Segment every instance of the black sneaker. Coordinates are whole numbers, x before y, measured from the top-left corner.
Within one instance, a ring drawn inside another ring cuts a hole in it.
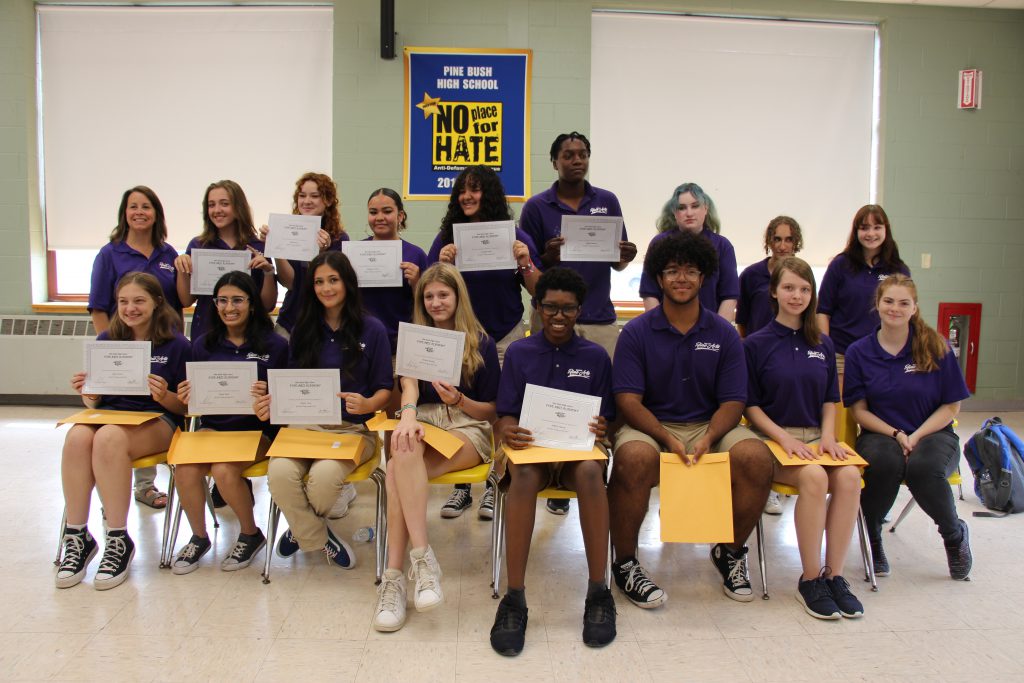
[[[356,564],[356,560],[355,555],[351,547],[344,541],[335,536],[328,527],[327,533],[328,539],[323,550],[329,564],[348,570],[354,568]]]
[[[493,649],[499,654],[506,656],[516,656],[523,650],[528,619],[528,609],[514,604],[507,594],[499,604],[494,623],[490,632],[490,642]]]
[[[211,489],[211,499],[213,503],[214,508],[219,509],[225,507],[227,504],[223,498],[215,482]]]
[[[886,557],[881,539],[870,541],[873,563],[874,573],[876,577],[885,577],[891,575],[890,566]]]
[[[602,647],[610,643],[616,636],[616,611],[614,601],[610,590],[606,588],[586,599],[583,623],[584,623],[582,636],[584,644],[590,647]]]
[[[454,487],[448,499],[441,509],[440,514],[442,518],[450,519],[460,517],[471,505],[473,500],[469,488]]]
[[[221,563],[221,570],[226,571],[235,571],[248,567],[259,552],[266,544],[266,538],[261,530],[257,529],[255,534],[249,535],[240,533],[236,542],[230,553]]]
[[[98,590],[107,590],[122,584],[127,578],[130,565],[135,553],[135,547],[133,541],[124,530],[108,532],[104,552],[94,579],[94,587]]]
[[[967,525],[963,520],[958,520],[962,531],[962,538],[959,544],[952,546],[945,546],[950,576],[955,580],[959,580],[968,581],[973,561],[969,540],[969,531]]]
[[[276,551],[279,557],[286,558],[290,557],[297,553],[300,549],[299,543],[288,528],[278,541]]]
[[[862,603],[852,593],[848,582],[841,576],[834,576],[826,580],[833,599],[839,609],[841,616],[847,618],[858,618],[863,616],[864,610]]]
[[[567,498],[563,499],[549,498],[546,503],[546,508],[551,514],[563,516],[568,514],[570,506],[570,499]]]
[[[83,580],[89,564],[98,552],[98,544],[95,539],[86,529],[76,530],[65,528],[63,540],[63,556],[56,575],[55,584],[57,588],[67,588],[75,586]]]
[[[199,537],[193,534],[190,540],[182,549],[177,556],[171,567],[173,575],[182,575],[190,573],[199,567],[199,560],[211,549],[211,543],[208,537]]]
[[[801,603],[808,614],[816,618],[824,620],[835,620],[841,618],[839,608],[833,598],[826,577],[820,576],[812,579],[799,581],[796,596],[797,601]]]
[[[666,602],[668,596],[650,578],[644,569],[634,557],[623,562],[613,564],[613,575],[616,583],[630,601],[639,607],[646,609],[658,607]]]
[[[478,508],[478,518],[482,520],[493,520],[494,515],[495,495],[493,487],[487,487],[483,496],[482,496],[480,504]]]
[[[711,552],[711,558],[723,579],[723,592],[730,598],[737,601],[746,602],[751,601],[753,597],[747,564],[747,554],[748,548],[745,546],[736,554],[728,550],[725,545],[720,543],[713,546]]]

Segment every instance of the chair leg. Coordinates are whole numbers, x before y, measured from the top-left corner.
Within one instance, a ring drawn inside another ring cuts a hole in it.
[[[213,527],[218,530],[219,526],[219,522],[212,496],[212,485],[211,485],[208,476],[207,481],[206,494],[207,506],[211,514],[213,522]]]
[[[892,525],[889,530],[890,533],[894,533],[897,527],[912,510],[916,505],[916,501],[912,498],[911,498],[900,513],[895,521]]]
[[[766,567],[763,524],[763,516],[759,516],[756,528],[758,549],[758,556],[762,587],[762,599],[766,600],[770,599],[767,588]]]
[[[266,549],[265,567],[263,573],[263,584],[270,584],[270,572],[272,557],[276,543],[277,529],[279,520],[280,510],[271,497],[269,505],[267,527],[267,537],[268,543]]]
[[[386,561],[386,541],[385,537],[387,532],[386,505],[387,501],[386,487],[384,479],[386,475],[380,468],[374,470],[370,477],[374,484],[376,489],[375,541],[375,585],[380,585]]]
[[[170,566],[170,558],[173,549],[169,545],[169,541],[171,525],[171,516],[175,501],[175,473],[173,465],[168,465],[169,473],[167,500],[165,507],[164,520],[161,542],[161,550],[159,567],[164,568]],[[175,525],[175,539],[177,530],[177,522]],[[180,517],[180,500],[178,505]]]
[[[858,507],[857,525],[865,571],[865,580],[870,582],[873,592],[878,592],[878,587],[877,581],[873,567],[873,556],[866,530],[866,522],[862,510]]]
[[[58,540],[56,555],[54,562],[54,566],[59,566],[62,558],[63,544],[63,537],[66,524],[66,506],[63,511],[59,529]]]
[[[500,487],[495,487],[495,516],[492,523],[491,536],[491,551],[492,575],[491,580],[492,598],[497,599],[499,595],[501,568],[504,557],[503,549],[505,518],[506,492]]]

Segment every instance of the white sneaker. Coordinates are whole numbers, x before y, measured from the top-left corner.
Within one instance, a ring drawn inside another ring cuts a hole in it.
[[[344,517],[348,514],[350,504],[357,498],[357,492],[354,484],[349,483],[343,485],[342,489],[335,503],[327,515],[327,519],[339,519]]]
[[[404,625],[406,618],[406,612],[407,594],[405,577],[400,569],[386,569],[384,573],[380,584],[377,589],[378,599],[373,621],[373,626],[377,631],[386,632],[393,632],[399,630]]]
[[[411,565],[408,577],[415,582],[414,603],[416,610],[420,612],[428,611],[443,603],[444,597],[441,582],[442,572],[432,548],[428,546],[424,549],[413,549],[410,553]]]
[[[779,493],[772,491],[769,495],[764,510],[765,514],[776,515],[781,515],[783,511]]]

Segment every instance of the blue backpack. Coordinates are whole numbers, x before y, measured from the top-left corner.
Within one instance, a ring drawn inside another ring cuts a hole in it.
[[[974,516],[1002,517],[1012,513],[1024,512],[1024,442],[996,416],[985,421],[980,430],[973,435],[964,446],[964,455],[975,477],[975,491],[984,506],[1001,514],[974,511]]]

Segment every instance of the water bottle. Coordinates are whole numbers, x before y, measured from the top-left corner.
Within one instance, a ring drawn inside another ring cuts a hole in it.
[[[373,527],[369,526],[357,529],[354,533],[351,539],[355,542],[371,542],[375,537],[375,531]]]

